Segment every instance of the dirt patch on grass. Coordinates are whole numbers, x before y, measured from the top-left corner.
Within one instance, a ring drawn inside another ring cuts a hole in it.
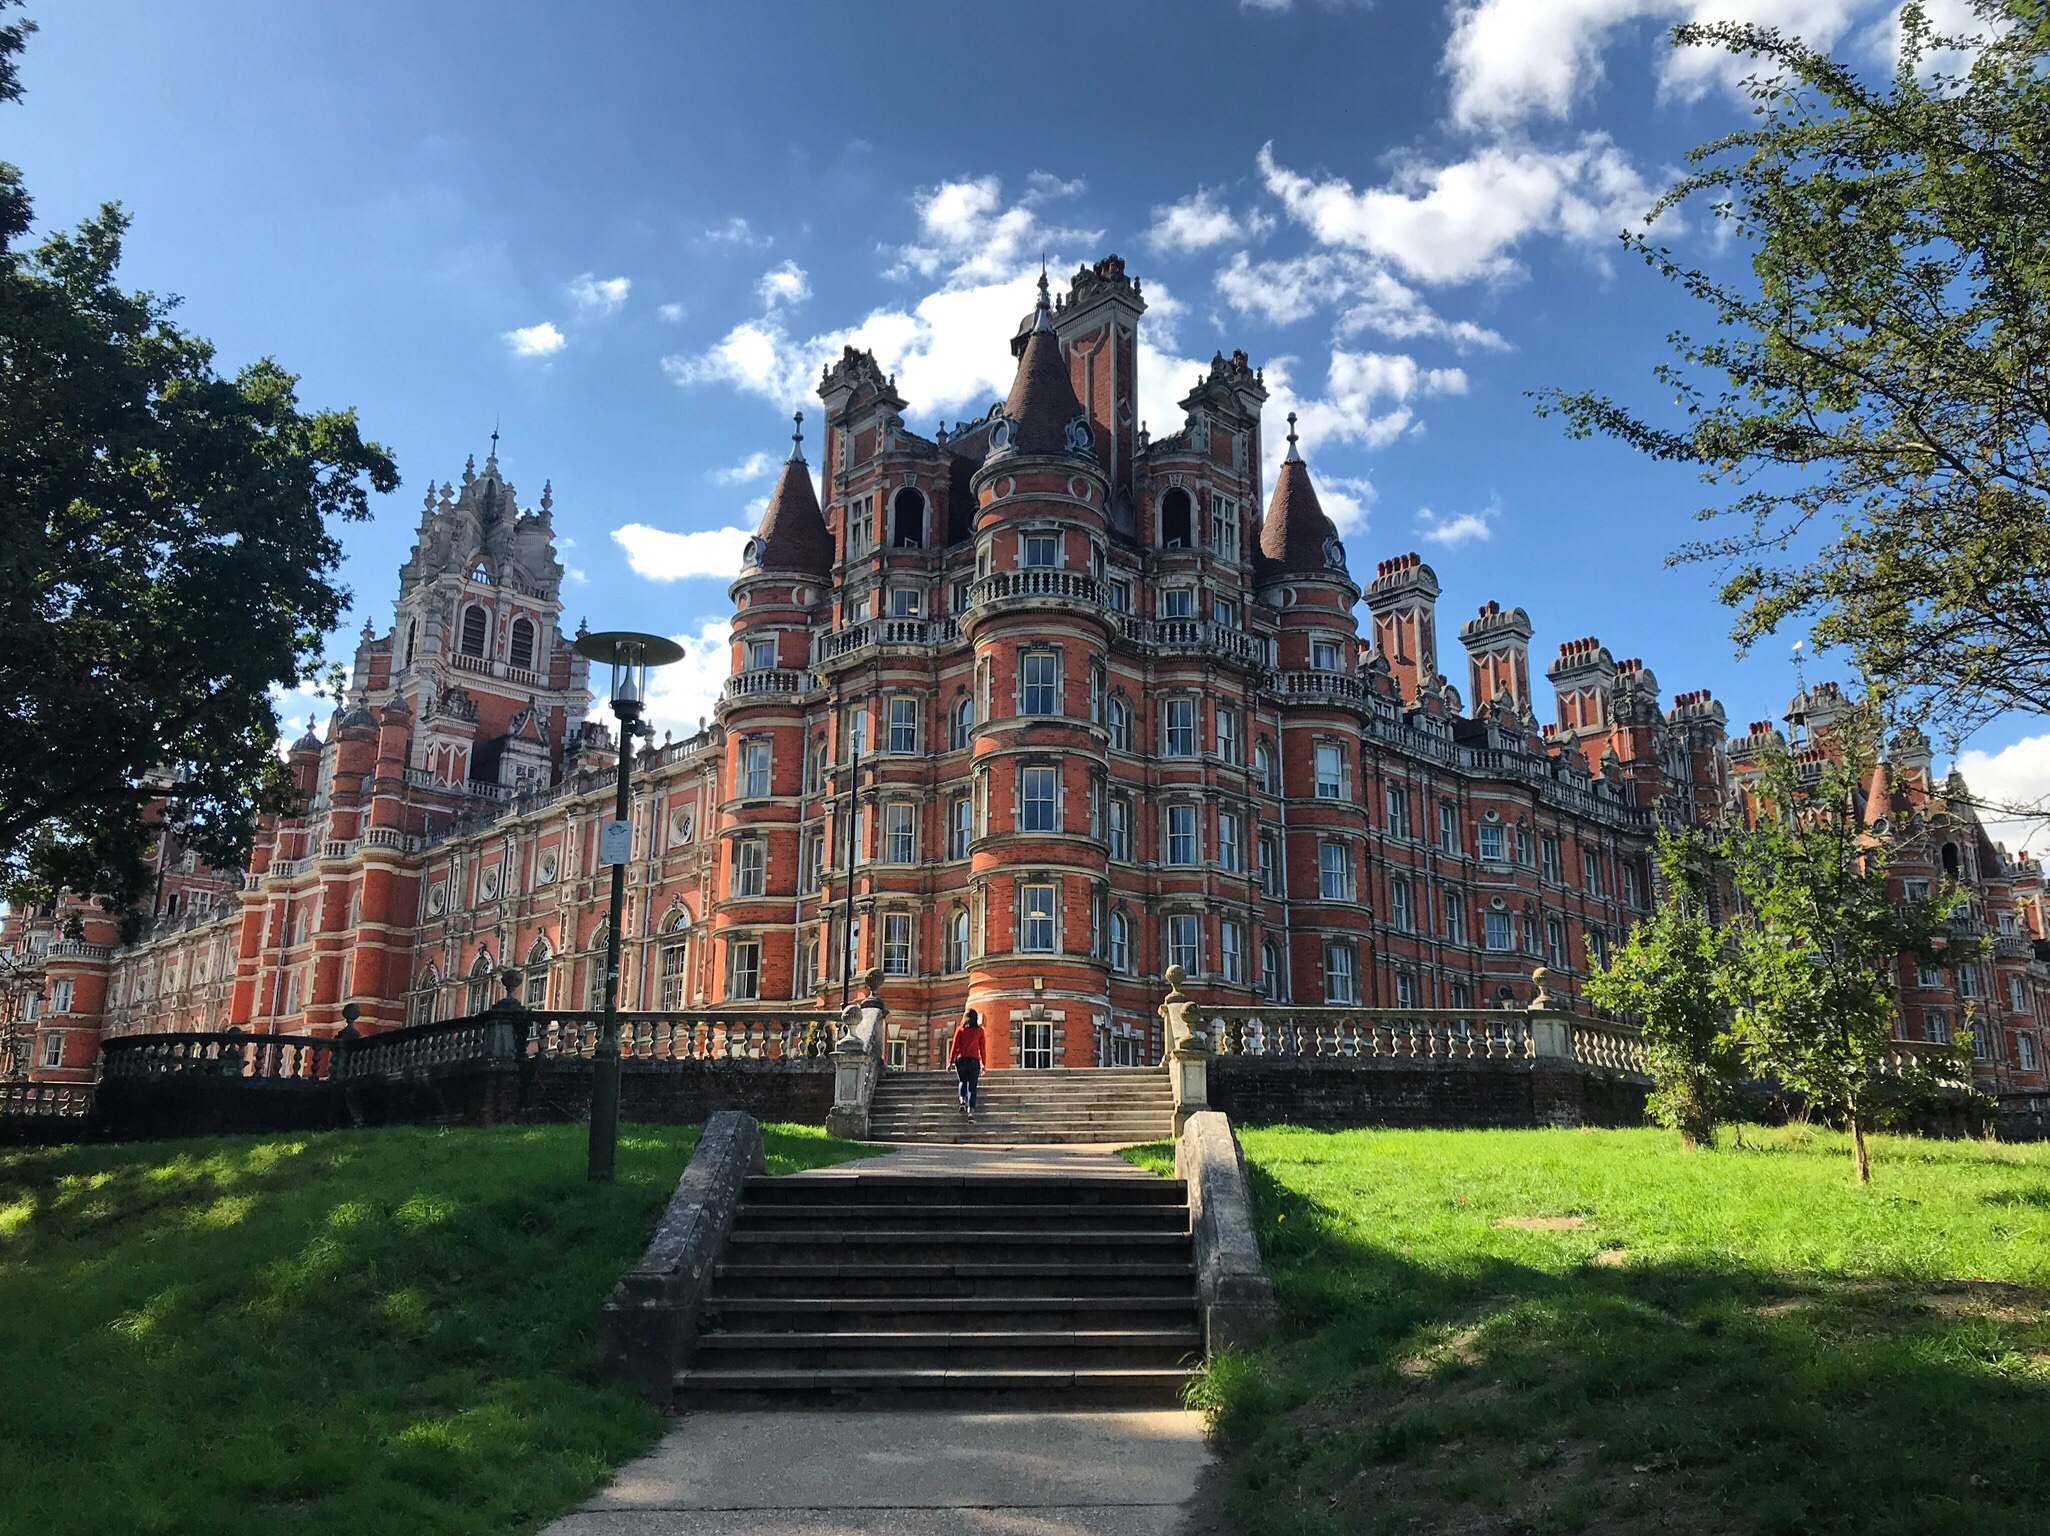
[[[2021,1324],[2040,1322],[2050,1316],[2050,1290],[2018,1283],[1977,1280],[1957,1280],[1937,1283],[1927,1287],[1920,1303],[1930,1310],[1949,1315],[1979,1316],[2006,1323]]]
[[[1601,1250],[1591,1257],[1589,1263],[1597,1267],[1610,1268],[1624,1268],[1630,1263],[1630,1253],[1627,1248],[1613,1247]]]
[[[1548,1216],[1518,1216],[1497,1218],[1491,1224],[1497,1228],[1536,1231],[1568,1230],[1575,1231],[1588,1229],[1592,1224],[1586,1217],[1567,1215]]]
[[[1481,1357],[1476,1347],[1479,1337],[1479,1329],[1470,1327],[1459,1330],[1448,1337],[1399,1361],[1396,1370],[1405,1381],[1422,1381],[1453,1365],[1471,1367],[1478,1364]]]

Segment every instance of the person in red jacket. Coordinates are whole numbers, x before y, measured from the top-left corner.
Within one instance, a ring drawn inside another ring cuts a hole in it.
[[[979,1076],[986,1060],[986,1038],[976,1010],[967,1009],[952,1035],[949,1048],[949,1059],[959,1077],[959,1097],[962,1111],[972,1119],[977,1102]]]

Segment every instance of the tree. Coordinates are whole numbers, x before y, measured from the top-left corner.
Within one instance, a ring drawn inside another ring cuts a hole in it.
[[[14,900],[41,900],[65,886],[125,907],[143,888],[153,831],[144,809],[175,823],[186,843],[226,865],[246,850],[250,814],[276,786],[278,723],[269,690],[315,675],[322,636],[336,624],[347,598],[332,580],[341,556],[332,525],[368,515],[365,484],[387,492],[399,483],[389,454],[360,436],[353,411],[301,411],[294,377],[267,357],[223,379],[209,344],[170,323],[175,301],[120,289],[115,280],[127,220],[117,206],[24,250],[32,212],[17,169],[0,163],[0,711],[10,723],[8,750],[0,754],[0,888]],[[31,23],[0,27],[0,100],[20,97],[15,62]]]
[[[1639,1016],[1646,1068],[1655,1083],[1646,1108],[1656,1122],[1677,1130],[1685,1147],[1714,1146],[1719,1125],[1729,1116],[1733,1079],[1742,1065],[1719,977],[1725,945],[1710,908],[1715,876],[1712,845],[1701,831],[1691,829],[1659,833],[1654,853],[1660,883],[1655,907],[1608,962],[1594,966],[1586,992],[1597,1006]]]
[[[1748,56],[1761,65],[1748,84],[1759,122],[1693,150],[1690,172],[1663,195],[1627,246],[1714,313],[1708,338],[1672,334],[1677,359],[1654,369],[1686,420],[1662,426],[1599,394],[1539,391],[1539,412],[1562,414],[1572,436],[1606,433],[1660,460],[1696,465],[1710,484],[1731,486],[1735,496],[1698,514],[1731,522],[1725,535],[1686,545],[1673,559],[1717,563],[1741,648],[1805,619],[1819,645],[1846,647],[1861,674],[1910,713],[1941,722],[1959,739],[2000,711],[2050,712],[2050,69],[2050,7],[2041,0],[1971,0],[1982,38],[1937,37],[1917,2],[1903,8],[1897,70],[1879,85],[1773,28],[1733,23],[1679,26],[1674,42]],[[1700,202],[1751,252],[1748,284],[1685,264],[1651,237],[1660,219]]]
[[[1735,1034],[1753,1071],[1803,1094],[1811,1106],[1841,1117],[1850,1131],[1856,1180],[1870,1182],[1865,1135],[1892,1094],[1885,1060],[1892,1052],[1896,968],[1904,958],[1928,967],[1954,967],[1978,954],[1978,942],[1950,934],[1947,924],[1966,894],[1949,881],[1924,899],[1897,900],[1888,894],[1886,872],[1894,844],[1872,826],[1875,757],[1867,708],[1834,723],[1825,750],[1794,755],[1782,748],[1768,752],[1744,815],[1723,831],[1720,852],[1744,908],[1733,925],[1734,957],[1718,972],[1720,1000],[1732,1008]]]

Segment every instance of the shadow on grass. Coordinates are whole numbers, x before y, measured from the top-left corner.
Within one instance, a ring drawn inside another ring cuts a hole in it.
[[[2041,1293],[2022,1286],[1795,1279],[1735,1263],[1636,1263],[1617,1250],[1556,1272],[1469,1251],[1418,1262],[1353,1229],[1340,1214],[1282,1185],[1257,1164],[1250,1169],[1264,1254],[1287,1315],[1286,1337],[1267,1352],[1218,1360],[1199,1389],[1235,1473],[1229,1512],[1246,1536],[1334,1532],[1758,1531],[1873,1535],[2050,1530],[2044,1415],[2050,1407],[2050,1335]]]
[[[418,1128],[25,1152],[0,1156],[0,1471],[8,1529],[44,1532],[506,1532],[529,1528],[575,1504],[659,1434],[659,1416],[596,1379],[592,1341],[594,1312],[623,1268],[637,1256],[695,1141],[694,1127],[624,1127],[615,1185],[587,1184],[583,1126],[449,1130]],[[772,1172],[858,1155],[859,1150],[798,1131],[767,1131]]]

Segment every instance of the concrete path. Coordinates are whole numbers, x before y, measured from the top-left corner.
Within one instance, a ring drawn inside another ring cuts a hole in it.
[[[829,1411],[692,1413],[677,1421],[655,1453],[625,1468],[610,1487],[581,1510],[548,1526],[542,1536],[1115,1536],[1176,1536],[1191,1516],[1186,1506],[1208,1461],[1199,1414],[1178,1412]]]
[[[1147,1178],[1155,1176],[1123,1159],[1115,1150],[1099,1145],[1003,1145],[918,1143],[891,1148],[879,1143],[876,1154],[792,1177],[819,1178],[861,1173],[882,1173],[930,1176],[989,1175],[1128,1176]]]

